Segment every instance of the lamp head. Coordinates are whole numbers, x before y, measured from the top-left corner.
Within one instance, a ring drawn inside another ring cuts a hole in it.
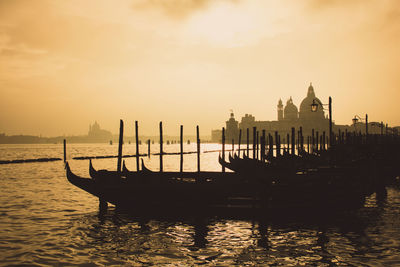
[[[311,112],[317,112],[318,108],[318,103],[314,102],[316,101],[314,99],[313,102],[311,105]]]

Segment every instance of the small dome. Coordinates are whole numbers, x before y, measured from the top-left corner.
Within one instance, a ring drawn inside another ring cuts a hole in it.
[[[291,97],[290,98],[289,100],[288,100],[284,109],[284,118],[287,119],[297,119],[298,117],[298,109],[293,103],[293,101]]]

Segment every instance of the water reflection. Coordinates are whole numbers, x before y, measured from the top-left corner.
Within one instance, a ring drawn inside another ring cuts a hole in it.
[[[99,213],[71,219],[73,236],[78,236],[74,243],[78,244],[80,249],[99,258],[101,264],[110,264],[120,260],[125,263],[138,264],[163,264],[170,263],[195,265],[200,264],[235,264],[244,265],[248,264],[321,265],[331,266],[338,264],[356,263],[378,253],[374,249],[379,246],[378,241],[373,237],[381,235],[379,224],[384,209],[378,206],[365,208],[356,212],[344,212],[327,215],[318,215],[301,218],[284,217],[276,218],[266,215],[243,219],[236,219],[202,215],[198,216],[173,218],[141,218],[125,212],[112,208],[106,213]],[[372,237],[367,234],[367,229],[372,230]]]

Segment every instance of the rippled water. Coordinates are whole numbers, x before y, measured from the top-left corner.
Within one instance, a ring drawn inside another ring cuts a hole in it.
[[[286,266],[309,265],[391,266],[400,264],[400,189],[389,188],[387,201],[376,203],[374,196],[368,198],[364,208],[358,211],[309,217],[295,218],[288,216],[281,218],[266,214],[259,217],[237,219],[203,216],[195,216],[170,219],[137,218],[132,214],[127,214],[112,208],[104,215],[99,215],[97,199],[68,183],[61,160],[57,162],[0,165],[0,264],[5,265],[86,265],[190,265],[282,265]],[[62,157],[62,145],[0,145],[0,160],[23,159],[45,157]],[[68,157],[116,154],[117,146],[98,144],[70,144],[68,148]],[[204,153],[202,157],[202,170],[219,170],[216,153]],[[71,168],[77,174],[88,177],[88,161],[70,160]],[[96,168],[115,169],[117,159],[100,159],[93,162]],[[165,170],[178,170],[179,156],[165,156],[164,161]],[[185,155],[185,170],[196,170],[196,155]],[[148,167],[157,170],[158,158],[144,159]],[[126,160],[128,168],[134,170],[136,166],[134,157]],[[125,145],[124,154],[134,154],[134,145]],[[218,145],[204,144],[202,150],[216,150]],[[165,150],[172,152],[178,149],[177,145],[166,145]],[[185,151],[195,151],[195,144],[185,146]],[[154,144],[154,153],[159,148]],[[140,150],[147,151],[144,145]]]

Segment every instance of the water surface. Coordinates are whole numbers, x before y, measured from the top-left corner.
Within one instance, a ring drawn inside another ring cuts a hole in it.
[[[98,213],[98,199],[68,183],[62,161],[56,162],[0,165],[0,243],[0,262],[5,265],[82,265],[86,264],[101,265],[204,265],[241,265],[274,265],[293,266],[304,265],[377,266],[400,265],[400,194],[397,188],[389,189],[386,201],[377,204],[374,196],[368,198],[365,207],[357,211],[292,218],[289,214],[281,218],[267,214],[250,218],[236,219],[202,215],[176,218],[140,218],[112,208],[104,215]],[[62,157],[62,145],[0,145],[0,160],[6,160],[51,157]],[[88,177],[88,161],[71,160],[71,157],[109,155],[116,154],[118,145],[98,144],[69,144],[68,157],[72,169],[76,174]],[[204,153],[201,157],[201,170],[220,170],[218,163],[218,153]],[[179,170],[179,156],[164,156],[164,170]],[[95,168],[116,169],[116,158],[93,160]],[[196,170],[196,154],[185,155],[184,170]],[[158,170],[158,157],[143,158],[149,168]],[[124,146],[124,154],[135,154],[135,148],[134,144]],[[127,158],[128,169],[136,170],[135,158]],[[214,150],[220,147],[214,144],[203,144],[201,150]],[[178,151],[180,145],[164,145],[167,152]],[[195,151],[196,144],[185,145],[185,151]],[[140,150],[147,153],[147,147],[143,145]],[[157,152],[158,146],[152,145],[153,152]]]

